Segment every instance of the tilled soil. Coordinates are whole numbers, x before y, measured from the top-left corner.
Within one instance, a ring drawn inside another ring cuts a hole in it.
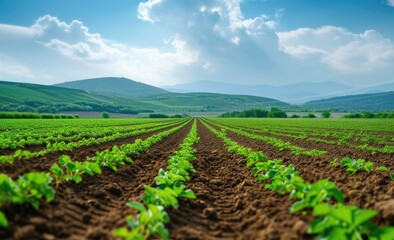
[[[281,195],[265,188],[263,183],[256,182],[251,173],[251,169],[246,169],[246,159],[227,152],[224,143],[199,122],[198,132],[201,139],[200,143],[195,146],[197,150],[197,160],[193,162],[196,171],[186,186],[195,192],[197,199],[193,200],[181,199],[179,209],[169,209],[170,220],[168,226],[171,234],[169,239],[306,239],[311,237],[304,235],[311,220],[310,216],[303,217],[297,214],[291,215],[288,212],[291,206],[292,202],[287,195]]]
[[[127,201],[140,200],[145,184],[152,185],[159,169],[165,167],[167,159],[179,146],[190,130],[191,122],[186,126],[169,136],[161,142],[153,146],[149,152],[141,154],[133,159],[133,163],[120,167],[117,172],[105,168],[103,173],[94,177],[86,176],[80,184],[70,183],[61,184],[57,190],[56,197],[50,204],[42,203],[38,211],[28,206],[13,206],[4,210],[11,226],[6,230],[0,230],[0,239],[113,239],[111,233],[115,228],[126,225],[124,217],[132,212],[126,205]]]
[[[196,170],[186,185],[195,192],[197,199],[179,199],[179,208],[168,208],[170,221],[167,225],[170,232],[170,239],[206,239],[210,240],[227,239],[284,239],[310,239],[314,237],[306,234],[307,229],[313,219],[310,214],[290,214],[289,210],[293,203],[288,194],[283,195],[263,187],[268,181],[256,182],[251,169],[246,168],[246,159],[235,154],[228,153],[223,142],[198,121],[198,132],[201,142],[195,145],[197,160],[192,162]],[[0,239],[113,239],[111,233],[115,228],[126,225],[124,216],[136,213],[125,204],[130,201],[139,200],[144,191],[143,184],[152,185],[159,169],[166,167],[168,157],[176,150],[189,131],[192,123],[188,125],[152,147],[149,152],[133,157],[134,163],[123,166],[116,172],[105,169],[102,175],[91,177],[86,175],[80,184],[70,183],[61,184],[58,189],[55,200],[48,204],[43,202],[38,211],[27,205],[12,205],[4,209],[11,226],[7,230],[0,229]],[[339,156],[344,149],[326,149],[333,154],[320,157],[294,156],[290,151],[279,151],[274,147],[261,141],[251,139],[227,132],[229,137],[243,146],[261,151],[270,159],[283,159],[284,164],[293,164],[306,181],[313,182],[325,178],[335,181],[346,197],[346,202],[365,208],[371,208],[378,211],[378,216],[373,220],[380,225],[394,225],[394,182],[389,179],[387,172],[360,172],[352,176],[348,175],[343,168],[328,165],[333,156]],[[32,170],[30,162],[27,166],[14,164],[8,172],[19,171],[17,167]],[[73,158],[77,159],[82,154],[75,150]],[[380,161],[388,165],[392,158]],[[99,149],[112,147],[104,144]],[[97,151],[93,149],[85,157]],[[362,152],[356,152],[358,156],[363,157]],[[130,143],[135,140],[130,138]],[[373,161],[378,160],[365,158]]]
[[[295,168],[306,181],[313,182],[326,178],[335,182],[337,186],[341,189],[346,199],[346,203],[364,208],[374,209],[379,212],[374,221],[380,225],[394,225],[394,181],[391,180],[387,171],[375,171],[369,172],[360,171],[353,175],[347,174],[344,168],[331,166],[329,162],[333,159],[331,155],[325,155],[318,157],[311,157],[300,155],[293,155],[289,150],[280,151],[275,147],[258,140],[253,140],[243,136],[227,131],[229,137],[243,146],[252,148],[255,151],[262,151],[268,159],[283,159],[283,163],[287,165],[294,164]],[[387,158],[377,159],[362,155],[358,155],[357,158],[364,158],[374,162],[388,166],[392,166],[393,157],[392,155]],[[336,155],[343,154],[335,150],[326,149]]]
[[[85,161],[87,157],[94,157],[96,152],[105,150],[106,149],[110,149],[114,146],[120,146],[124,144],[133,143],[137,139],[145,139],[153,135],[158,133],[170,129],[176,126],[172,126],[163,129],[154,131],[149,133],[142,134],[135,136],[113,140],[100,145],[84,146],[77,148],[72,151],[67,151],[55,152],[49,153],[41,157],[36,157],[28,159],[15,159],[13,164],[0,164],[0,173],[4,173],[13,178],[16,178],[21,175],[28,172],[37,171],[48,171],[54,162],[55,164],[61,155],[68,155],[74,161]]]

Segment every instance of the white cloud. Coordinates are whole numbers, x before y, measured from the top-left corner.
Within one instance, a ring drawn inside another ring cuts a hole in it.
[[[286,32],[275,32],[284,10],[245,17],[241,7],[243,0],[198,0],[190,1],[168,0],[147,0],[139,4],[138,11],[141,26],[158,33],[154,38],[164,44],[147,47],[134,47],[110,40],[97,33],[93,33],[80,21],[76,20],[66,23],[55,17],[45,16],[39,18],[31,27],[24,27],[0,24],[0,53],[15,60],[7,62],[7,67],[1,67],[15,73],[10,66],[21,67],[19,72],[41,81],[41,73],[52,77],[51,82],[102,76],[121,76],[156,85],[169,85],[182,82],[202,80],[211,80],[253,84],[264,83],[277,85],[301,81],[342,81],[348,84],[368,83],[372,79],[379,81],[386,81],[394,75],[393,43],[372,29],[358,35],[343,28],[334,26],[326,26],[318,28],[302,28]],[[0,79],[10,76],[0,71]],[[23,81],[22,74],[18,75],[13,78]]]
[[[387,4],[392,7],[394,7],[394,0],[387,0]]]
[[[278,33],[280,46],[281,50],[295,57],[303,59],[316,59],[336,70],[348,72],[355,72],[374,71],[383,67],[387,67],[394,64],[394,45],[390,40],[385,38],[374,30],[368,30],[360,34],[354,34],[343,28],[331,26],[325,26],[317,29],[307,28],[302,28],[292,31]]]
[[[158,20],[155,19],[151,19],[153,18],[150,16],[150,9],[159,4],[163,1],[161,0],[149,0],[146,2],[140,2],[138,8],[138,18],[139,18],[145,21],[152,22],[152,23]]]
[[[198,53],[190,49],[187,44],[179,35],[175,35],[173,39],[167,43],[171,50],[163,51],[158,48],[138,48],[126,46],[126,45],[103,39],[99,34],[91,34],[89,30],[82,22],[75,20],[68,24],[59,20],[58,18],[47,15],[39,18],[30,28],[22,28],[17,26],[5,25],[0,25],[0,34],[7,32],[7,38],[1,39],[9,46],[13,45],[12,40],[15,35],[21,36],[25,41],[16,47],[21,51],[26,50],[26,54],[33,49],[39,49],[43,47],[63,56],[74,64],[73,68],[77,76],[83,67],[93,71],[97,74],[123,76],[133,78],[140,81],[144,81],[152,84],[156,84],[161,81],[163,76],[176,81],[176,77],[174,72],[178,67],[190,65],[198,60]],[[17,72],[21,76],[32,77],[31,71],[30,71],[10,62],[1,64],[2,72],[6,71],[11,72],[15,75]],[[37,62],[41,61],[44,67],[47,61],[46,56],[38,53],[35,57]],[[59,72],[65,71],[59,62],[57,67]],[[6,48],[0,46],[0,52],[6,51]],[[80,65],[80,68],[75,68],[76,63]],[[27,41],[30,46],[25,45]]]

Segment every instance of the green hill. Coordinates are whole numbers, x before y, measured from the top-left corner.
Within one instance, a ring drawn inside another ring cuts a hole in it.
[[[134,97],[149,97],[155,95],[163,94],[167,93],[167,91],[156,87],[124,78],[106,77],[108,78],[98,78],[82,80],[72,81],[53,85],[55,86],[76,89],[83,90],[91,92],[100,93],[104,93],[108,95]]]
[[[353,95],[338,97],[331,98],[308,102],[303,105],[311,108],[318,109],[330,109],[350,111],[394,111],[394,91],[389,92],[368,94]]]
[[[169,93],[146,99],[138,99],[142,102],[164,107],[169,109],[187,111],[191,110],[195,111],[210,112],[233,111],[251,108],[266,108],[277,107],[287,109],[292,107],[291,105],[274,99],[244,95],[217,94],[217,93]]]
[[[161,89],[153,87],[144,88],[152,90],[155,94],[144,93],[151,96],[137,97],[126,96],[121,94],[115,95],[113,91],[122,91],[122,85],[115,85],[112,78],[108,78],[101,84],[108,85],[113,84],[112,88],[108,92],[104,91],[100,92],[82,90],[55,86],[48,86],[35,84],[8,82],[4,82],[0,81],[0,111],[33,112],[41,112],[52,113],[68,111],[104,111],[120,113],[155,112],[171,113],[194,112],[218,112],[237,111],[249,108],[263,108],[268,109],[272,107],[278,107],[284,109],[288,109],[294,107],[288,104],[274,99],[242,95],[236,95],[209,93],[172,93],[162,90],[163,94],[159,94]],[[83,81],[78,81],[80,86],[86,85]],[[131,81],[122,79],[120,81]],[[119,79],[115,79],[116,84]]]
[[[156,107],[147,103],[143,103],[131,98],[111,96],[97,93],[92,93],[81,90],[35,84],[10,82],[0,81],[0,111],[25,111],[29,112],[33,111],[46,112],[71,111],[106,111],[128,113],[140,112],[146,110],[151,110]]]

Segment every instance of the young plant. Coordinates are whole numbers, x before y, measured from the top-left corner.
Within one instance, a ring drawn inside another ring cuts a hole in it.
[[[40,199],[44,198],[48,202],[52,201],[55,196],[55,191],[50,185],[52,179],[49,173],[32,172],[23,175],[19,177],[16,181],[12,180],[11,178],[4,174],[0,174],[0,207],[7,204],[22,204],[27,203],[31,205],[37,209],[40,203]],[[8,222],[4,213],[0,211],[0,227],[8,227]]]
[[[73,181],[78,184],[82,181],[82,174],[86,173],[92,176],[94,173],[101,174],[101,169],[98,163],[88,161],[82,162],[75,162],[71,160],[69,156],[63,154],[59,159],[59,165],[55,163],[51,166],[50,170],[55,178],[56,184],[57,187],[61,182]]]
[[[299,199],[299,201],[295,202],[292,206],[290,210],[291,213],[294,213],[306,208],[312,208],[320,204],[332,200],[330,199],[335,199],[337,202],[342,203],[344,202],[344,198],[342,192],[336,187],[334,182],[330,182],[327,178],[316,182],[312,184],[299,184],[295,185],[295,189],[291,193],[290,197],[293,199]]]
[[[367,163],[364,159],[352,159],[348,157],[346,157],[342,159],[340,165],[343,167],[347,167],[346,172],[352,175],[353,174],[360,170],[369,172],[373,170],[373,162],[368,161]]]
[[[128,240],[143,240],[148,239],[148,237],[152,235],[157,234],[163,239],[168,240],[169,236],[168,230],[166,229],[164,224],[169,222],[169,217],[165,211],[163,206],[151,204],[147,204],[147,209],[142,203],[136,202],[131,202],[126,205],[138,211],[138,214],[134,220],[132,216],[126,217],[127,223],[131,230],[125,227],[119,228],[114,231],[113,234],[115,237],[119,237]]]
[[[313,215],[320,217],[314,220],[308,230],[308,233],[315,234],[319,234],[317,239],[330,239],[345,240],[349,239],[360,240],[364,239],[385,240],[391,240],[394,233],[394,227],[386,227],[378,228],[370,219],[376,215],[376,212],[372,210],[364,210],[354,206],[339,205],[334,207],[328,204],[318,204],[313,211]]]

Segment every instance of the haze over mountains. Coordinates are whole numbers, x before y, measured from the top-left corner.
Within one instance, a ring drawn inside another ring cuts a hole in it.
[[[227,94],[243,94],[257,96],[262,96],[276,99],[293,104],[302,104],[309,101],[323,99],[340,96],[359,94],[377,93],[382,92],[394,91],[394,82],[390,83],[360,88],[358,88],[332,81],[311,83],[312,82],[303,82],[279,86],[265,85],[267,84],[252,85],[232,84],[228,83],[211,81],[200,81],[189,83],[162,87],[168,91],[185,93],[192,92],[211,92]]]

